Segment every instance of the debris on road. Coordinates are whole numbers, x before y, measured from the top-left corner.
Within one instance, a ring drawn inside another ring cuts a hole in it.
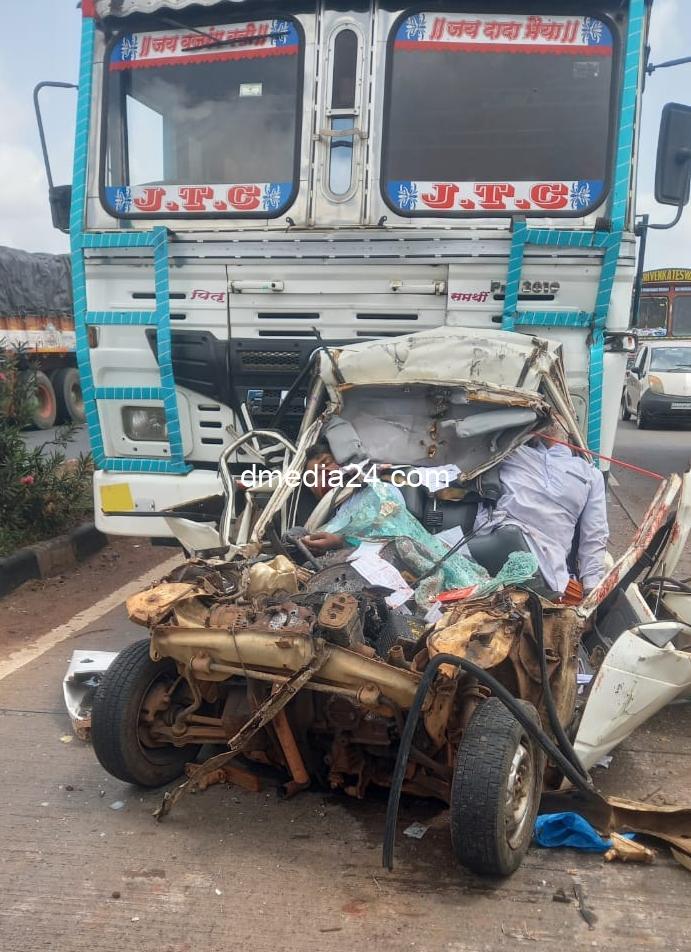
[[[577,904],[578,910],[590,929],[594,929],[597,922],[598,918],[594,911],[586,904],[586,897],[582,886],[578,883],[574,885],[573,889]]]
[[[81,740],[88,741],[91,725],[91,711],[94,694],[105,672],[118,654],[114,652],[74,650],[63,683],[63,692],[66,706],[71,719],[76,736]],[[65,742],[72,741],[71,735],[67,735],[70,741],[60,738]]]
[[[605,861],[610,862],[617,860],[625,862],[633,862],[651,864],[655,861],[655,852],[641,843],[639,843],[617,833],[612,833],[611,836],[612,847],[605,853],[604,857]]]
[[[577,813],[569,812],[538,815],[536,820],[534,834],[535,842],[540,846],[546,848],[566,847],[588,852],[604,853],[613,846],[612,841],[600,836],[596,829],[585,819]]]
[[[421,839],[425,834],[429,828],[429,827],[417,822],[414,822],[403,831],[403,835],[416,839]]]

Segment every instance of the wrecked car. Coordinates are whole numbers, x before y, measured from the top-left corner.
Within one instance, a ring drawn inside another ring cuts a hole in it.
[[[566,384],[559,343],[500,331],[477,333],[447,327],[412,335],[318,351],[301,429],[295,445],[277,431],[249,431],[228,448],[219,463],[224,494],[167,516],[191,558],[178,571],[128,602],[130,618],[149,629],[149,637],[127,647],[109,667],[95,695],[92,720],[94,750],[104,768],[123,781],[150,787],[167,785],[187,769],[188,780],[165,796],[158,815],[163,817],[187,790],[226,780],[251,786],[253,763],[280,770],[288,796],[314,783],[362,799],[373,786],[390,789],[384,858],[390,867],[398,802],[402,792],[436,798],[449,806],[452,845],[458,862],[481,874],[506,875],[516,870],[527,850],[543,791],[557,791],[565,778],[586,796],[593,790],[586,768],[572,747],[584,703],[578,692],[578,666],[598,667],[621,634],[635,627],[638,639],[653,638],[668,624],[667,648],[683,655],[686,644],[672,645],[691,618],[688,590],[669,581],[689,533],[690,476],[663,481],[630,547],[588,595],[572,604],[546,588],[519,528],[508,525],[474,549],[471,530],[478,507],[498,493],[497,471],[503,460],[558,415],[572,445],[586,451]],[[378,464],[381,482],[416,472],[418,480],[400,480],[407,510],[427,535],[402,540],[387,524],[386,504],[377,513],[379,531],[318,557],[305,548],[298,526],[313,534],[327,524],[348,486],[329,489],[317,502],[303,480],[308,452],[318,439],[325,441],[340,468]],[[478,570],[472,585],[449,589],[444,557],[422,543],[451,527]],[[200,764],[193,762],[203,744],[224,745],[222,752]],[[607,740],[587,736],[582,743],[603,751]],[[451,478],[441,490],[430,477],[443,471]]]

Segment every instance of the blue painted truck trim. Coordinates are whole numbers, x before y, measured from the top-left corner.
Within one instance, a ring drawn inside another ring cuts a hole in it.
[[[88,174],[88,150],[95,27],[93,17],[83,16],[70,225],[76,348],[90,442],[96,468],[114,472],[137,473],[183,474],[191,469],[184,457],[172,361],[172,341],[170,324],[168,235],[165,227],[156,227],[146,232],[84,233]],[[88,311],[84,250],[109,248],[151,248],[153,257],[155,296],[155,309],[151,311]],[[90,358],[89,326],[150,326],[156,329],[160,387],[95,387]],[[167,458],[140,457],[133,459],[106,456],[98,408],[99,402],[108,400],[161,401],[164,408],[170,454]]]
[[[502,328],[510,331],[522,326],[551,327],[590,327],[589,388],[587,443],[592,450],[599,451],[602,419],[602,397],[604,370],[604,335],[626,220],[630,182],[640,64],[640,58],[645,0],[631,0],[625,53],[613,187],[610,200],[610,230],[606,232],[588,232],[557,229],[529,228],[523,218],[514,220],[506,283]],[[525,249],[527,245],[558,247],[592,248],[602,252],[600,275],[593,312],[530,312],[517,310]]]

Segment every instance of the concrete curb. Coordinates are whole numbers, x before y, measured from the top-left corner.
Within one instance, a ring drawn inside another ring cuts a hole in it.
[[[75,567],[78,563],[103,548],[107,543],[107,536],[95,527],[94,523],[88,523],[54,539],[24,547],[11,555],[0,559],[0,597],[8,594],[28,580],[45,578],[56,575]]]

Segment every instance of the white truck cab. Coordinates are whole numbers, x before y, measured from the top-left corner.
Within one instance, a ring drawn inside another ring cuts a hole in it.
[[[159,512],[216,492],[218,457],[245,429],[273,426],[280,404],[280,427],[289,436],[297,431],[304,406],[309,361],[317,348],[447,326],[548,336],[562,345],[568,386],[590,449],[611,453],[624,378],[635,251],[633,228],[636,144],[649,6],[642,0],[599,0],[599,4],[509,3],[462,0],[408,6],[399,0],[160,0],[83,0],[83,32],[73,190],[52,189],[53,210],[64,227],[69,206],[80,370],[95,466],[96,524],[108,533],[165,537],[172,534]]]

